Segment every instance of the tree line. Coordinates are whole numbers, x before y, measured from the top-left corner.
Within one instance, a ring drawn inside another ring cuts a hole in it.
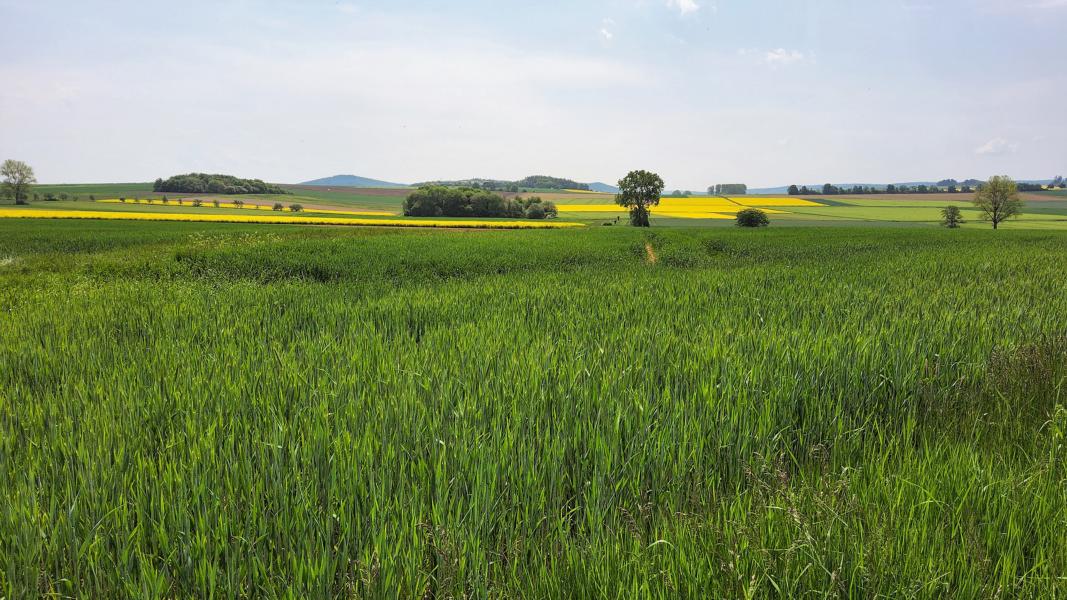
[[[436,185],[421,187],[406,198],[403,205],[404,215],[414,217],[467,217],[544,219],[558,217],[558,210],[553,202],[545,201],[538,197],[520,198],[506,198],[498,194],[483,190],[466,187],[460,188]]]
[[[828,183],[823,185],[821,189],[804,186],[791,185],[788,189],[789,195],[834,195],[849,194],[853,195],[902,194],[971,193],[975,193],[980,187],[986,183],[975,179],[968,179],[961,182],[953,179],[946,179],[931,185],[927,184],[908,185],[904,184],[890,184],[884,187],[866,186],[859,185],[853,186],[837,186]],[[1017,191],[1024,192],[1033,192],[1042,191],[1047,189],[1040,184],[1021,182],[1016,183]],[[1066,188],[1063,176],[1059,176],[1052,180],[1051,187]]]
[[[747,195],[748,188],[746,184],[718,184],[709,187],[707,191],[709,195]]]
[[[157,192],[198,194],[203,193],[231,195],[236,194],[255,194],[288,195],[288,191],[278,186],[266,183],[258,179],[242,179],[229,175],[193,173],[171,177],[165,180],[161,178],[154,182],[153,191]]]

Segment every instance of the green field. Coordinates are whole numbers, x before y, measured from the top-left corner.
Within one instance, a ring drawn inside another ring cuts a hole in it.
[[[37,186],[34,191],[43,197],[47,193],[77,195],[80,201],[34,202],[31,208],[79,210],[121,210],[183,212],[241,214],[233,209],[216,209],[209,204],[214,197],[226,202],[238,198],[250,203],[269,204],[280,202],[286,205],[297,203],[304,205],[309,213],[315,209],[359,211],[381,211],[401,215],[406,190],[363,188],[317,188],[306,186],[286,186],[293,194],[284,196],[245,195],[231,196],[198,195],[206,204],[200,209],[176,206],[174,199],[190,195],[168,194],[172,202],[167,207],[158,202],[163,194],[151,193],[151,183],[138,184],[101,184],[58,186]],[[806,197],[823,205],[819,207],[775,207],[782,213],[771,215],[772,224],[781,227],[839,226],[848,227],[935,227],[940,222],[940,210],[949,204],[960,207],[967,222],[965,228],[981,229],[988,227],[970,201],[971,196],[966,194]],[[1003,224],[1007,229],[1036,229],[1067,230],[1067,197],[1057,192],[1027,194],[1023,215]],[[614,204],[614,198],[611,194],[555,192],[548,191],[536,194],[559,205],[578,204]],[[734,224],[728,220],[652,216],[653,225],[672,227],[729,227]],[[563,212],[559,218],[597,226],[615,222],[616,214]],[[88,202],[89,194],[99,199],[126,197],[132,200],[120,206]],[[156,199],[152,205],[145,204],[146,197]],[[142,198],[141,204],[136,204],[132,198]]]
[[[1060,597],[1067,587],[1067,232],[870,227],[768,229],[591,227],[564,231],[417,231],[180,223],[23,220],[0,221],[0,597],[293,597],[711,598],[833,596],[905,598]]]

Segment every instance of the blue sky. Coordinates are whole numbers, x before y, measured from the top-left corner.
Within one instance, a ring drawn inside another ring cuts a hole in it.
[[[394,181],[476,177],[516,178],[536,173],[612,182],[636,167],[660,172],[670,188],[701,189],[716,182],[745,182],[753,186],[826,182],[879,182],[978,177],[1001,173],[1024,179],[1067,175],[1067,0],[628,0],[511,2],[506,0],[284,1],[120,1],[0,0],[0,157],[29,161],[42,182],[134,181],[190,171],[224,172],[288,183],[346,172]]]

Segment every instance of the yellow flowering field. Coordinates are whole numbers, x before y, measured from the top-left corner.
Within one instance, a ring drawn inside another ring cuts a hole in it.
[[[823,205],[817,202],[812,201],[799,198],[784,197],[770,198],[765,198],[751,197],[747,198],[741,197],[731,197],[730,200],[746,207],[818,207]]]
[[[746,207],[757,206],[769,214],[784,214],[784,211],[764,207],[766,206],[818,206],[818,204],[802,200],[805,204],[786,205],[791,198],[747,199],[743,204],[739,199],[719,197],[691,197],[685,198],[667,197],[662,198],[659,205],[651,208],[650,212],[653,216],[696,219],[733,219],[738,211]],[[557,206],[560,212],[626,214],[626,209],[614,204],[562,204]],[[769,204],[760,204],[764,200],[769,200]]]
[[[394,213],[379,211],[350,211],[331,209],[305,208],[303,212],[310,212],[324,214],[333,214],[355,216],[394,216]],[[285,211],[273,211],[273,204],[260,204],[246,203],[240,207],[233,203],[220,202],[218,208],[267,211],[272,212],[288,212],[287,203]],[[171,200],[166,204],[155,198],[152,202],[138,202],[129,198],[125,204],[150,204],[154,206],[161,206],[183,208],[193,208],[192,200],[183,199],[183,204],[178,204],[177,200]],[[103,199],[96,202],[114,204],[123,203],[117,199]],[[210,201],[204,201],[202,207],[215,208],[214,203]]]
[[[736,218],[736,214],[710,212],[692,211],[673,211],[667,212],[658,210],[654,210],[652,214],[662,217],[694,219],[704,219],[731,220]]]
[[[352,226],[425,227],[494,229],[553,229],[585,226],[579,223],[531,221],[451,220],[429,219],[369,219],[318,217],[272,214],[250,214],[246,215],[189,213],[185,214],[64,210],[0,209],[0,218],[74,219],[207,222],[238,223],[335,225]]]

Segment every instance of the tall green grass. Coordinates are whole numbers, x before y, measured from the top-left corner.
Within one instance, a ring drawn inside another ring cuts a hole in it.
[[[0,222],[0,305],[0,595],[11,597],[797,597],[1049,597],[1067,593],[1067,235],[1053,233],[861,229],[748,231],[600,229],[522,232],[407,232],[157,224]],[[653,243],[659,262],[647,264],[644,243]]]

